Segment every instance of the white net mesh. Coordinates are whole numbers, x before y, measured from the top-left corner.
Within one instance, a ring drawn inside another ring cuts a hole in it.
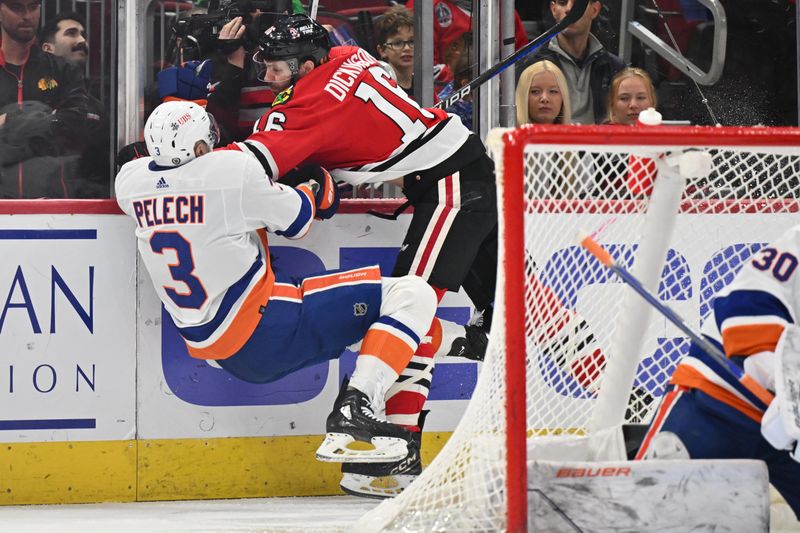
[[[659,298],[696,327],[709,315],[713,294],[730,281],[741,264],[763,245],[797,222],[800,166],[800,137],[795,130],[660,127],[648,130],[648,146],[639,145],[636,130],[630,129],[612,138],[604,128],[578,127],[564,132],[550,128],[515,130],[513,137],[522,150],[509,157],[523,159],[522,176],[512,170],[519,162],[497,157],[499,187],[504,180],[524,179],[524,251],[500,249],[501,257],[525,255],[525,279],[507,279],[499,266],[498,296],[489,350],[467,411],[454,434],[434,461],[410,488],[394,500],[384,502],[360,522],[365,528],[392,531],[504,531],[506,522],[505,384],[505,333],[503,286],[525,288],[527,354],[525,367],[527,387],[527,423],[529,444],[544,435],[584,434],[599,421],[592,419],[597,398],[608,393],[620,398],[612,422],[647,422],[678,360],[688,351],[689,340],[657,313],[643,316],[631,306],[624,285],[576,244],[579,230],[588,231],[622,264],[636,271],[646,267],[648,259],[637,254],[648,240],[674,223],[675,229],[664,251],[666,263],[650,252]],[[711,155],[712,168],[707,177],[688,179],[680,199],[680,208],[667,223],[653,218],[650,200],[657,158],[667,161],[686,150],[701,150]],[[646,320],[631,346],[628,328],[637,320]],[[612,377],[614,365],[626,370],[630,378]],[[635,354],[632,362],[619,355],[627,350]],[[508,215],[500,205],[501,228]],[[503,145],[493,146],[489,143],[494,152],[502,154]]]

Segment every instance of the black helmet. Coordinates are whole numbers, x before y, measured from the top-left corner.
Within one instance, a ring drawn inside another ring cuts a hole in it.
[[[296,59],[298,64],[310,59],[318,66],[327,56],[331,46],[327,30],[321,25],[304,14],[294,14],[279,19],[263,33],[259,40],[258,59],[263,61],[274,60],[285,60],[291,62],[291,59]]]

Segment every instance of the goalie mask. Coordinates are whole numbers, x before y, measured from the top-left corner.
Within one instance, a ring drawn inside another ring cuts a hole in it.
[[[198,142],[202,141],[206,143],[209,148],[213,148],[219,139],[219,130],[214,117],[197,104],[189,101],[171,101],[160,104],[152,113],[145,124],[144,133],[145,140],[149,153],[157,165],[167,167],[174,167],[187,163],[195,158],[195,148]]]
[[[252,58],[259,68],[258,79],[271,85],[272,89],[277,91],[285,89],[296,82],[299,77],[301,65],[308,60],[312,61],[316,67],[323,62],[329,53],[331,46],[327,30],[321,25],[304,14],[296,14],[282,18],[264,32],[259,41],[258,49]]]

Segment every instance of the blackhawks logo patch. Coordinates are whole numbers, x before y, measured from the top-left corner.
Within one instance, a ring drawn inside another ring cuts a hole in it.
[[[52,90],[58,87],[58,84],[56,80],[50,77],[43,77],[37,83],[38,87],[41,91],[45,91]]]
[[[289,101],[293,94],[293,87],[289,87],[283,91],[278,94],[274,100],[272,106],[284,104]]]

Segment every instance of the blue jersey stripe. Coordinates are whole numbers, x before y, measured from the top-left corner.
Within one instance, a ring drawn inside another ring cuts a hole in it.
[[[181,335],[187,340],[194,342],[200,342],[205,340],[211,336],[219,327],[226,318],[235,302],[238,301],[253,278],[263,265],[260,253],[249,270],[236,282],[228,289],[223,299],[217,312],[211,321],[201,325],[182,328],[178,328]]]
[[[728,318],[737,317],[760,316],[777,316],[789,323],[794,322],[788,310],[780,300],[768,292],[756,290],[737,290],[724,297],[718,296],[714,301],[714,312],[717,328],[721,331],[723,322]]]
[[[295,219],[289,227],[283,231],[275,231],[276,234],[285,236],[289,238],[297,236],[309,222],[311,220],[313,212],[313,207],[309,198],[306,194],[296,189],[292,189],[301,197],[301,206],[300,211]]]
[[[419,345],[420,340],[418,335],[413,332],[410,328],[403,323],[392,318],[387,316],[382,316],[376,321],[390,326],[399,330],[410,337]]]

